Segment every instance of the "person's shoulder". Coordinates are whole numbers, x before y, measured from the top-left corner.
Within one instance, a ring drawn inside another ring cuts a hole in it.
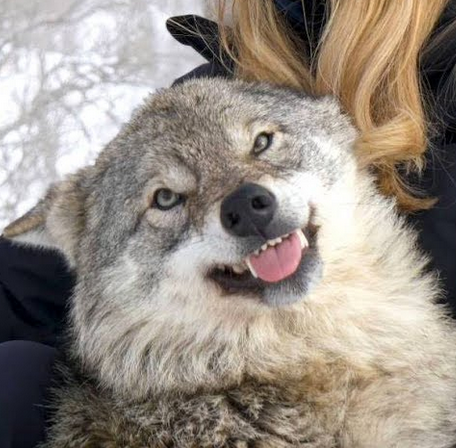
[[[441,124],[441,132],[445,134],[445,140],[448,142],[456,142],[456,91],[454,87],[456,83],[456,0],[450,0],[443,12],[434,31],[423,49],[420,64],[424,84],[431,94],[429,100],[429,106],[436,116]]]
[[[426,192],[426,196],[434,197],[437,202],[431,209],[410,215],[409,219],[419,231],[420,245],[423,250],[431,256],[431,267],[438,272],[443,287],[445,292],[445,296],[450,305],[456,317],[456,144],[442,144],[433,144],[427,153],[427,164],[424,173],[413,185],[417,190]]]

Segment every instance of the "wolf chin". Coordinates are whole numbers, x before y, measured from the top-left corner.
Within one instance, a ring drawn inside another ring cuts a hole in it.
[[[454,325],[438,302],[439,290],[435,276],[426,270],[427,259],[417,249],[416,235],[398,214],[394,201],[378,194],[372,174],[358,165],[353,153],[356,131],[331,98],[313,98],[291,90],[222,79],[193,80],[151,96],[100,154],[96,162],[53,186],[35,208],[6,228],[3,234],[20,244],[32,244],[61,251],[78,276],[71,305],[69,343],[66,360],[59,367],[61,379],[53,397],[54,417],[45,448],[80,447],[138,447],[375,448],[449,448],[456,443],[456,374]]]

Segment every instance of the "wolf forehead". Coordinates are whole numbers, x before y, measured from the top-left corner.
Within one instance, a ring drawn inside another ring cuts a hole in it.
[[[308,170],[324,163],[327,171],[328,154],[316,149],[315,137],[327,137],[336,145],[352,137],[350,124],[333,99],[327,98],[316,99],[297,91],[260,84],[216,78],[191,80],[150,96],[142,107],[135,112],[130,122],[124,127],[117,140],[118,146],[129,147],[124,156],[142,158],[160,172],[171,166],[183,164],[201,177],[206,166],[211,171],[217,165],[220,176],[224,170],[233,175],[236,170],[242,172],[248,165],[247,155],[256,136],[263,132],[284,135],[288,137],[274,143],[280,150],[257,158],[257,161],[267,160],[269,169],[285,170],[299,167],[304,157]],[[335,150],[330,159],[340,158]]]

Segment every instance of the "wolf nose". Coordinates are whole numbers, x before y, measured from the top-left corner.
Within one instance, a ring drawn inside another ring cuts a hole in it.
[[[240,237],[244,237],[262,234],[273,218],[277,208],[277,204],[275,196],[265,188],[259,185],[251,183],[247,183],[242,185],[224,199],[221,205],[221,221],[224,228],[232,234]]]

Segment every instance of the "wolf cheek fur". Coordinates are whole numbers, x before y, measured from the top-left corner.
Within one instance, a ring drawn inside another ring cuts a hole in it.
[[[63,384],[55,393],[56,415],[46,447],[241,447],[450,448],[456,441],[456,372],[454,325],[435,301],[439,293],[434,276],[425,272],[426,260],[416,248],[416,237],[397,214],[393,202],[378,195],[371,175],[357,166],[351,152],[356,132],[331,99],[313,99],[288,90],[219,79],[191,81],[151,97],[92,165],[54,186],[36,208],[5,229],[6,236],[21,242],[60,249],[79,275],[71,310],[71,367],[62,366]],[[243,202],[243,208],[227,206],[227,197]],[[275,254],[279,265],[270,267],[270,254]],[[287,266],[291,255],[296,258],[294,266]]]

